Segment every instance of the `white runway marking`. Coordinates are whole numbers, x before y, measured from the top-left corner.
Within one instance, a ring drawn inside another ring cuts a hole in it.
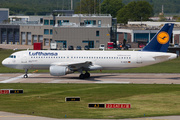
[[[94,82],[97,83],[114,83],[125,84],[129,84],[131,82],[123,82],[111,81],[100,81],[98,82]]]
[[[24,74],[13,78],[2,81],[0,81],[0,83],[6,83],[11,82],[18,79],[23,78]],[[33,74],[28,74],[28,76],[32,75]]]
[[[63,80],[54,80],[47,83],[58,83]]]

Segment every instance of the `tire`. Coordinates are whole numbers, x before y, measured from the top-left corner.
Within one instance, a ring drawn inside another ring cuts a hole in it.
[[[85,75],[84,74],[80,74],[79,78],[82,79],[86,78],[85,77]]]
[[[85,78],[89,78],[90,77],[90,73],[86,72],[85,74]]]

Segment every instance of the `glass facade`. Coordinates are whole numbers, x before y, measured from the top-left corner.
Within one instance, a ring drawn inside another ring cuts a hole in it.
[[[62,43],[63,44],[62,48],[66,48],[67,47],[67,43],[64,39],[63,41],[55,40],[57,43]]]
[[[110,36],[111,42],[115,43],[114,44],[114,47],[116,47],[117,39],[117,19],[115,18],[112,19],[112,24]]]
[[[89,48],[94,48],[94,41],[93,41],[87,40],[89,41],[81,41],[84,43],[88,43]]]
[[[134,33],[134,42],[138,43],[139,42],[143,42],[148,43],[149,37],[149,33]]]

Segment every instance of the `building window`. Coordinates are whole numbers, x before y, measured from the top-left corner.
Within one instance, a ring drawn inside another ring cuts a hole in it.
[[[62,26],[62,24],[61,20],[58,20],[58,26]]]
[[[54,34],[53,33],[53,30],[51,28],[50,30],[50,35]]]
[[[44,20],[44,25],[49,25],[49,20]]]
[[[96,31],[96,36],[98,37],[100,35],[99,31]]]
[[[93,25],[96,25],[96,21],[94,19],[93,21]]]
[[[63,22],[68,23],[69,23],[69,20],[63,20]]]
[[[49,29],[44,29],[44,34],[48,35],[49,33]]]
[[[98,27],[101,27],[101,20],[98,20]]]
[[[43,24],[43,18],[40,18],[40,24]]]
[[[50,25],[53,25],[54,24],[54,20],[50,20]]]

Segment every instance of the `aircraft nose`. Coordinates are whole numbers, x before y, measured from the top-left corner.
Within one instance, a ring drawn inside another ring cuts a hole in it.
[[[2,65],[6,66],[7,62],[7,60],[5,59],[2,61]]]

